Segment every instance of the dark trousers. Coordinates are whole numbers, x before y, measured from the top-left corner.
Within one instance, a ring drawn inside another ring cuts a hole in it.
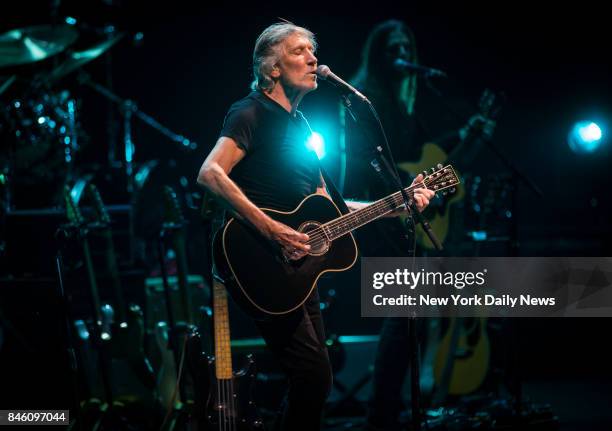
[[[325,341],[324,327],[320,309],[318,294],[315,290],[303,306],[289,315],[265,321],[256,322],[261,334],[265,340],[268,347],[279,361],[281,366],[288,377],[288,390],[285,403],[280,421],[280,429],[290,431],[315,431],[320,429],[323,408],[332,386],[332,373]]]

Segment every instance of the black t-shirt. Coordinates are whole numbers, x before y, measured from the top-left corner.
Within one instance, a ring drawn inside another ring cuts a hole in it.
[[[307,148],[306,143],[311,131],[305,118],[298,110],[294,117],[277,103],[260,92],[255,91],[233,104],[226,115],[220,136],[232,138],[246,153],[245,157],[231,170],[230,177],[253,203],[260,207],[282,210],[293,210],[304,197],[315,192],[320,182],[319,164],[315,152]]]

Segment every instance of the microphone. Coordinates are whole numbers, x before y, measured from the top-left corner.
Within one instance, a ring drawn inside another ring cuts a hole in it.
[[[404,73],[414,72],[420,75],[427,77],[447,77],[446,73],[440,70],[419,65],[409,62],[398,57],[393,64],[393,68],[398,71]]]
[[[349,93],[353,94],[365,103],[372,104],[365,96],[352,86],[333,73],[330,68],[326,65],[319,65],[316,71],[317,76],[321,79],[326,80],[335,86]]]

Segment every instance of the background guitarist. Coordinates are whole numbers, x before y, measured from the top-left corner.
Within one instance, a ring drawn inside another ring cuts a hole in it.
[[[424,77],[427,69],[419,70],[405,66],[405,62],[415,66],[419,63],[415,37],[407,24],[397,20],[388,20],[377,25],[370,32],[363,48],[360,66],[352,81],[353,85],[369,98],[377,109],[400,174],[409,177],[419,172],[410,170],[423,155],[424,143],[435,142],[440,150],[434,157],[436,163],[446,163],[446,155],[473,135],[474,129],[490,135],[496,123],[477,114],[469,118],[465,124],[455,116],[456,109],[441,98],[437,91],[432,89]],[[368,415],[368,426],[373,430],[399,429],[398,416],[403,407],[401,393],[409,365],[408,320],[399,318],[388,318],[384,321],[376,358],[373,386]],[[375,120],[362,106],[355,104],[352,108],[359,120],[359,126],[345,112],[346,144],[347,151],[346,182],[342,190],[345,196],[362,200],[375,200],[395,190],[393,186],[371,168],[370,163],[375,157],[374,147],[382,144],[380,130]],[[379,220],[363,228],[357,234],[363,254],[369,256],[407,256],[414,248],[414,238],[403,224],[401,218]],[[467,167],[470,158],[478,149],[473,146],[467,151],[466,145],[452,154],[462,154],[462,161],[453,156],[452,163],[462,169]],[[418,333],[424,333],[425,329],[421,327]],[[417,87],[422,87],[417,96]],[[437,232],[439,239],[445,239]]]
[[[278,246],[285,259],[297,260],[308,254],[308,237],[270,218],[259,208],[269,208],[291,212],[307,195],[317,193],[328,196],[315,153],[306,148],[305,143],[310,131],[306,120],[297,108],[304,95],[317,88],[315,51],[316,43],[311,31],[283,21],[266,28],[256,41],[253,56],[253,90],[248,96],[233,104],[227,114],[218,141],[202,165],[198,177],[198,183],[206,188],[235,216],[254,227],[265,238]],[[316,289],[307,302],[293,313],[281,318],[255,322],[267,344],[279,361],[289,380],[289,389],[282,419],[282,430],[318,430],[323,406],[331,387],[331,370],[326,347],[318,296]],[[420,210],[427,205],[433,194],[430,190],[418,189],[415,199]],[[361,208],[366,204],[354,202],[348,204],[351,210]]]
[[[478,149],[475,141],[468,145],[467,140],[476,137],[474,131],[491,135],[496,124],[477,113],[466,121],[463,112],[473,107],[455,101],[451,102],[445,99],[430,85],[437,77],[425,78],[428,68],[414,72],[403,63],[418,66],[419,61],[414,34],[406,24],[397,20],[389,20],[376,25],[369,34],[362,50],[361,63],[351,83],[370,99],[377,110],[400,174],[405,179],[415,177],[420,171],[438,163],[452,162],[458,170],[463,172]],[[359,200],[376,200],[394,191],[396,187],[370,167],[370,162],[375,158],[374,147],[383,143],[379,125],[364,105],[354,104],[352,109],[360,120],[358,126],[346,112],[344,116],[347,156],[345,182],[342,195]],[[405,256],[412,247],[412,237],[407,239],[400,218],[381,220],[362,229],[357,235],[361,240],[362,252],[369,256]],[[417,161],[426,156],[423,150],[427,142],[427,149],[435,143],[438,151],[422,168]],[[457,93],[457,89],[444,87],[445,93]],[[452,150],[453,160],[444,160]],[[444,83],[438,78],[436,85]],[[442,234],[436,232],[443,242]]]

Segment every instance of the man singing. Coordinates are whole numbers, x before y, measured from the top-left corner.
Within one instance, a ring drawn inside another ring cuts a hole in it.
[[[305,118],[297,108],[303,97],[317,88],[317,59],[315,55],[316,43],[313,33],[286,21],[267,27],[256,40],[253,56],[253,68],[254,78],[249,95],[233,104],[227,114],[217,142],[200,169],[197,182],[215,195],[234,216],[251,225],[270,241],[277,243],[286,259],[297,260],[309,253],[308,236],[270,218],[259,208],[267,208],[288,211],[293,210],[306,196],[315,193],[329,197],[315,152],[307,148],[305,144],[311,132]],[[331,388],[332,378],[319,304],[318,292],[314,290],[310,298],[297,310],[287,315],[256,323],[268,347],[278,359],[289,380],[289,387],[281,422],[281,430],[320,430],[321,413],[327,396]],[[435,193],[426,189],[416,189],[414,198],[418,208],[422,210]],[[359,209],[368,204],[359,202],[346,202],[350,210]]]

